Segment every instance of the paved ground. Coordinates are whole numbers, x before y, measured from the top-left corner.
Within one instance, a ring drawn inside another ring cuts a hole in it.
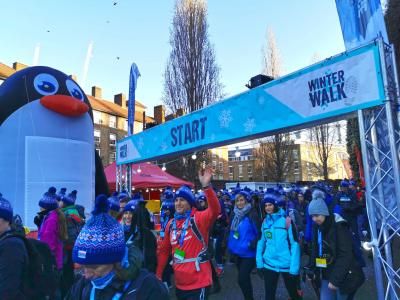
[[[241,291],[236,282],[237,273],[235,265],[225,265],[225,273],[221,280],[222,290],[220,293],[210,296],[208,300],[222,300],[226,299],[233,300],[242,300],[243,298]],[[356,295],[355,300],[362,300],[366,299],[371,300],[376,299],[374,273],[372,263],[372,259],[366,258],[367,266],[364,270],[366,277],[366,281]],[[263,282],[256,274],[252,274],[252,279],[254,291],[254,296],[255,300],[260,300],[264,299],[264,293]],[[304,291],[304,300],[308,300],[317,299],[310,284],[307,282],[301,284]],[[288,300],[288,296],[282,280],[281,278],[277,291],[276,300]],[[173,296],[172,299],[176,299]]]

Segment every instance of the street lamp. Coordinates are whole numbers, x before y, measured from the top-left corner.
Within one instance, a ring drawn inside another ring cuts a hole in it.
[[[140,164],[137,171],[139,173],[143,172],[142,171],[140,167]]]
[[[196,160],[197,158],[196,152],[194,152],[192,156],[191,155],[192,160]]]
[[[166,166],[164,162],[163,165],[161,169],[163,170],[161,171],[166,171]]]

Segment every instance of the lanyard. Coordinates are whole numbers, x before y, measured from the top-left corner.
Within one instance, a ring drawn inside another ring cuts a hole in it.
[[[318,241],[319,253],[319,257],[322,257],[322,233],[319,229],[318,232]]]
[[[161,219],[161,227],[162,231],[164,231],[167,224],[169,220],[169,217],[167,216],[162,216]]]
[[[183,246],[184,240],[189,223],[190,219],[190,216],[188,216],[185,221],[183,226],[181,232],[179,239],[179,244],[181,249]],[[173,229],[176,236],[177,231],[176,222],[175,218],[173,221]]]

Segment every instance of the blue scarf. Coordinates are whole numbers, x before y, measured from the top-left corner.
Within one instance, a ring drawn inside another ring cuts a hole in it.
[[[175,213],[174,216],[175,220],[184,220],[188,218],[190,218],[191,214],[192,211],[190,210],[182,214]]]
[[[98,289],[102,290],[103,289],[108,286],[115,276],[115,272],[113,271],[111,271],[111,272],[102,277],[97,278],[93,280],[91,280],[92,288],[90,296],[90,300],[95,300],[95,290]]]

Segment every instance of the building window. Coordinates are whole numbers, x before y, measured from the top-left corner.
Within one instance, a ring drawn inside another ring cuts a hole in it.
[[[219,162],[219,171],[223,172],[223,162]]]
[[[239,176],[240,178],[243,174],[243,165],[239,165],[238,168],[239,172]]]
[[[93,122],[96,124],[103,124],[101,116],[101,112],[97,111],[93,111]]]
[[[219,174],[218,177],[219,180],[223,180],[223,174]]]
[[[116,144],[116,134],[112,134],[112,132],[109,137],[110,137],[110,147],[115,148]]]
[[[109,116],[109,127],[114,128],[116,128],[116,116]]]
[[[295,137],[296,139],[300,139],[301,137],[301,131],[296,131],[295,133]]]
[[[109,162],[110,164],[114,162],[116,159],[116,153],[117,152],[113,151],[111,152],[110,153],[109,158]]]
[[[299,163],[298,162],[294,162],[294,170],[297,171],[299,170]]]
[[[212,162],[212,167],[215,172],[217,165],[217,163],[214,159]]]
[[[125,120],[124,125],[124,131],[126,131],[127,133],[128,129],[128,120]]]
[[[229,177],[233,180],[234,167],[233,166],[229,166]]]
[[[248,176],[251,177],[252,175],[252,173],[253,169],[251,165],[248,165],[247,168]]]
[[[299,158],[299,153],[297,149],[294,149],[293,152],[293,158],[294,160],[298,160]]]
[[[96,148],[96,152],[97,152],[99,157],[101,157],[101,152],[100,148]]]
[[[100,130],[96,130],[95,128],[94,133],[94,139],[96,147],[99,147],[101,140],[101,134]]]

